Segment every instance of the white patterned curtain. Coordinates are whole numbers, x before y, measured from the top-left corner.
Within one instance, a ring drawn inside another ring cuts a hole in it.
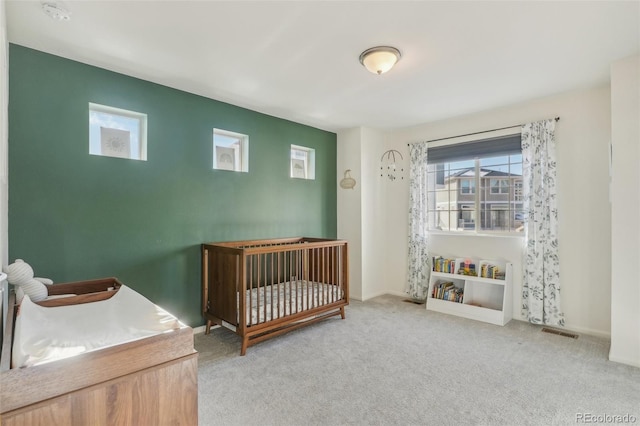
[[[558,219],[556,187],[555,119],[522,125],[523,196],[523,208],[527,215],[525,230],[523,269],[522,304],[522,313],[531,323],[564,326],[564,317],[560,307],[560,280],[557,223]]]
[[[407,292],[412,299],[422,301],[426,300],[428,289],[428,283],[431,269],[427,246],[428,217],[427,212],[427,142],[410,144],[409,189],[409,224],[408,247],[408,263],[407,280],[408,288]]]

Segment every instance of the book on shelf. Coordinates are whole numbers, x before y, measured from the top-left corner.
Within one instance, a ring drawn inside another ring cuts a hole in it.
[[[435,272],[454,273],[455,269],[455,265],[456,263],[455,259],[447,259],[440,256],[437,256],[432,258],[433,271]]]
[[[459,303],[463,303],[463,289],[455,286],[453,282],[443,281],[445,282],[441,282],[435,283],[433,289],[432,294],[432,298],[437,299],[450,301]]]
[[[470,260],[467,259],[459,263],[458,274],[462,275],[471,276],[477,276],[476,269],[476,265]]]
[[[488,278],[501,280],[505,280],[505,271],[500,269],[498,266],[489,264],[483,264],[481,267],[480,276],[484,278]]]

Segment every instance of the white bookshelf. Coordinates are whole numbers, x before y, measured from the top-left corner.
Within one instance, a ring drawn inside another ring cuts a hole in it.
[[[512,264],[506,261],[494,260],[485,260],[466,258],[447,258],[456,262],[452,273],[432,271],[429,282],[429,288],[426,309],[502,326],[509,322],[512,318]],[[434,287],[447,282],[453,283],[455,288],[462,290],[462,302],[441,299],[442,295],[434,294]],[[483,264],[496,268],[499,272],[504,273],[504,277],[490,278],[480,276]],[[475,265],[475,275],[468,275],[460,274],[461,266],[465,261],[470,265]]]

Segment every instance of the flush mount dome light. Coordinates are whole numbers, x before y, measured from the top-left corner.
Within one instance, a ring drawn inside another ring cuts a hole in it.
[[[67,21],[71,19],[71,14],[65,7],[58,3],[54,2],[43,2],[42,6],[44,13],[50,17],[55,20],[62,21]]]
[[[379,75],[385,73],[391,69],[397,62],[401,58],[401,54],[399,50],[393,47],[387,46],[378,46],[366,50],[362,52],[359,58],[360,63],[368,70],[373,73]]]

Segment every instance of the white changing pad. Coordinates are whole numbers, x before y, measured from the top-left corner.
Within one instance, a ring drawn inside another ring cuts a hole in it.
[[[22,302],[15,322],[14,341],[12,352],[12,369],[36,365],[73,356],[82,353],[147,337],[183,326],[178,319],[127,286],[122,285],[116,294],[109,299],[91,303],[54,307],[44,307],[34,304],[26,294]]]

